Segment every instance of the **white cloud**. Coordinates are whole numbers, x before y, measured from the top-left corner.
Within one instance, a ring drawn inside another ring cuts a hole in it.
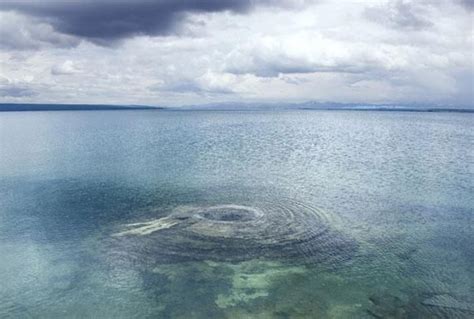
[[[51,69],[51,73],[54,75],[69,75],[79,73],[81,72],[81,69],[77,66],[76,66],[74,62],[70,60],[67,60],[62,63],[53,65]]]
[[[0,12],[0,49],[9,50],[36,50],[42,48],[72,47],[78,45],[80,40],[76,38],[56,32],[51,25],[48,24],[35,19],[28,18],[13,12]]]
[[[328,100],[343,102],[415,102],[461,104],[472,104],[473,47],[472,22],[470,12],[462,5],[446,1],[372,1],[360,2],[327,0],[312,4],[291,5],[291,10],[279,7],[261,7],[247,14],[234,14],[227,12],[204,13],[189,15],[182,34],[163,37],[143,36],[131,38],[114,47],[103,47],[58,33],[44,21],[38,24],[35,20],[7,12],[9,18],[2,21],[0,33],[12,30],[17,23],[29,32],[17,42],[5,41],[0,51],[0,75],[38,92],[36,96],[16,96],[16,100],[47,102],[162,104],[188,104],[222,101],[273,101]],[[4,96],[3,101],[11,99]]]

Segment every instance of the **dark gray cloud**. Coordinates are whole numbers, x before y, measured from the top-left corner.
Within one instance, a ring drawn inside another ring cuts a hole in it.
[[[474,1],[472,0],[458,0],[459,3],[467,9],[470,10],[474,10]]]
[[[175,32],[187,13],[199,13],[229,11],[242,13],[246,12],[256,5],[264,3],[268,4],[277,3],[283,1],[261,0],[155,0],[86,0],[78,1],[54,0],[36,1],[32,0],[20,1],[0,1],[0,10],[11,10],[42,19],[52,25],[58,32],[88,39],[97,43],[108,43],[124,38],[137,35],[165,35]]]

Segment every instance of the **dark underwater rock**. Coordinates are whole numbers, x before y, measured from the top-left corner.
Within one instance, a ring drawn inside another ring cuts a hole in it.
[[[331,216],[320,209],[289,199],[281,199],[277,202],[258,202],[251,206],[231,204],[210,206],[181,206],[176,208],[166,217],[144,222],[125,225],[124,229],[112,236],[109,243],[115,247],[106,251],[127,251],[138,259],[164,263],[182,261],[203,260],[226,261],[241,261],[257,258],[282,259],[291,263],[308,264],[325,262],[334,266],[352,258],[358,246],[354,240],[336,230],[331,223]]]

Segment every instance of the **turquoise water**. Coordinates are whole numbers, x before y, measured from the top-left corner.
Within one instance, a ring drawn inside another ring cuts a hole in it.
[[[1,112],[0,116],[0,318],[422,318],[472,318],[474,314],[474,244],[473,212],[474,150],[473,116],[468,114],[326,111],[242,112],[173,111]]]

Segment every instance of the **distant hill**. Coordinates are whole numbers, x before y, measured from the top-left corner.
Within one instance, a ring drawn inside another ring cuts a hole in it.
[[[111,105],[89,104],[32,104],[0,103],[0,112],[3,111],[65,111],[94,110],[146,110],[163,109],[163,107],[159,107],[136,105]]]
[[[188,105],[170,108],[170,110],[204,110],[233,111],[254,111],[277,110],[323,110],[346,111],[378,111],[401,112],[449,112],[474,113],[474,109],[471,107],[462,108],[435,106],[417,105],[374,104],[340,103],[332,102],[328,102],[306,101],[308,102],[296,103],[243,103],[237,102],[219,103],[196,105]]]
[[[362,104],[340,103],[309,102],[298,104],[297,108],[305,110],[343,110],[366,111],[381,111],[404,112],[449,112],[470,113],[474,113],[474,108],[462,108],[448,107],[436,106],[414,105],[405,105],[383,104]]]

